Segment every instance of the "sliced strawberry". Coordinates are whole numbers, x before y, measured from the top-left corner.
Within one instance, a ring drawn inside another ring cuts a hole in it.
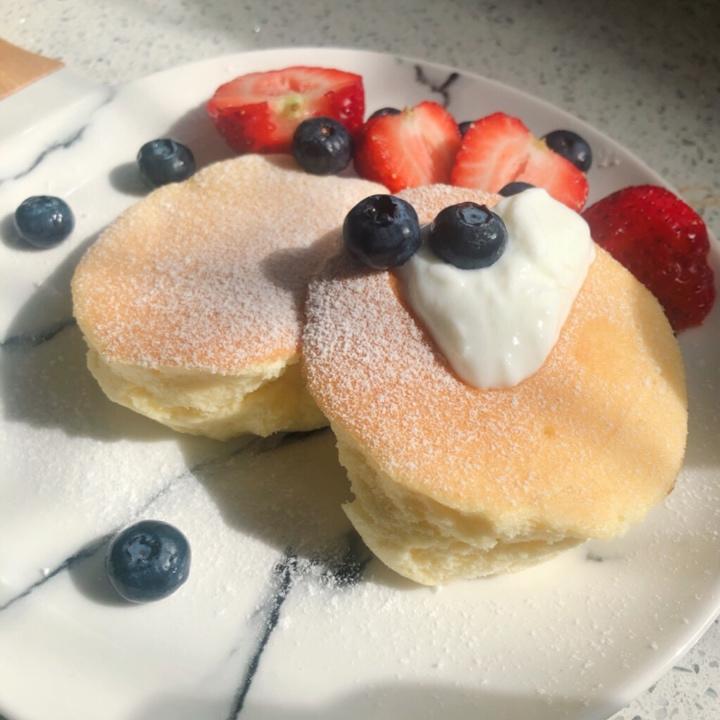
[[[554,198],[576,211],[580,211],[584,205],[588,194],[588,183],[585,174],[569,161],[549,148],[543,140],[534,139],[529,146],[527,161],[523,169],[514,179],[521,182],[526,182],[545,189]]]
[[[452,184],[474,188],[489,192],[497,192],[507,184],[514,181],[526,182],[545,189],[554,197],[577,211],[583,207],[588,191],[587,179],[581,171],[566,159],[549,149],[544,141],[536,139],[520,119],[498,112],[475,121],[466,132],[452,171]]]
[[[460,145],[460,134],[455,120],[444,108],[435,102],[425,101],[400,113],[381,116],[368,120],[358,138],[355,153],[355,168],[359,176],[385,184],[392,193],[406,188],[435,183],[448,183],[455,156]]]
[[[514,180],[525,165],[532,140],[532,134],[520,119],[498,112],[475,121],[465,134],[452,171],[452,184],[478,189],[488,192],[497,192],[505,185]]]
[[[647,185],[625,188],[599,201],[582,213],[590,228],[593,239],[635,275],[660,301],[674,330],[679,331],[701,323],[712,307],[715,296],[713,272],[707,261],[709,241],[706,227],[701,217],[685,203],[665,188]]]
[[[361,76],[333,69],[297,66],[275,71],[254,73],[238,77],[218,88],[208,103],[207,109],[217,128],[232,148],[239,152],[289,152],[294,132],[298,124],[309,117],[326,116],[343,123],[352,134],[362,126],[364,114],[364,90]]]

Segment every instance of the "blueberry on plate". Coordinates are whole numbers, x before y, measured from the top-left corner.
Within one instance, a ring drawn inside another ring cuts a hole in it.
[[[474,123],[474,121],[463,121],[458,124],[458,128],[461,136],[464,136]]]
[[[56,245],[68,237],[72,231],[75,223],[73,214],[67,203],[59,197],[41,195],[28,197],[17,208],[14,215],[14,222],[17,232],[26,242],[35,247],[44,249]]]
[[[403,264],[417,251],[421,243],[421,235],[419,221],[416,211],[409,203],[395,196],[379,194],[367,197],[352,208],[346,217],[343,226],[343,238],[348,251],[357,259],[370,267],[377,269],[385,269]]]
[[[469,202],[464,202],[443,209],[431,224],[429,234],[429,244],[434,253],[443,260],[461,269],[474,269],[487,267],[493,264],[501,257],[507,242],[507,230],[502,219],[485,206]]]
[[[110,582],[121,597],[131,602],[140,603],[162,599],[176,591],[186,580],[189,574],[191,555],[189,543],[184,535],[176,528],[168,523],[147,519],[125,528],[111,541],[106,559],[106,567]]]
[[[586,172],[590,169],[592,162],[592,151],[588,142],[575,132],[567,130],[556,130],[549,133],[543,137],[548,147],[558,154],[564,157],[576,166],[580,171]]]
[[[318,175],[326,175],[340,173],[349,163],[352,156],[352,140],[347,130],[341,123],[331,118],[325,117],[309,118],[299,124],[294,133],[292,144],[292,153],[299,165],[307,172]]]
[[[388,115],[395,115],[400,114],[401,111],[399,109],[392,107],[384,107],[377,110],[371,114],[368,118],[368,120]]]
[[[137,156],[137,161],[141,175],[152,188],[185,180],[194,174],[196,167],[194,157],[190,149],[177,141],[167,138],[163,138],[146,142],[140,149]]]
[[[536,187],[532,184],[520,181],[515,181],[507,184],[498,191],[501,196],[505,197],[509,197],[524,191]]]

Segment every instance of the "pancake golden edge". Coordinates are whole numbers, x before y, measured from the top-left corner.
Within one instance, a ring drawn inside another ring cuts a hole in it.
[[[311,284],[306,309],[304,370],[309,390],[336,434],[340,460],[347,470],[354,499],[343,509],[370,549],[389,567],[419,584],[434,585],[521,569],[591,538],[612,538],[640,520],[671,491],[684,455],[687,426],[687,405],[683,365],[678,345],[659,303],[634,277],[600,248],[553,351],[537,373],[511,389],[485,390],[468,386],[453,374],[439,350],[398,297],[392,273],[367,272],[342,255],[330,261],[323,275]],[[426,223],[445,205],[468,200],[493,204],[495,198],[477,192],[437,185],[403,193]]]
[[[311,430],[328,424],[304,386],[299,367],[302,307],[309,278],[333,250],[325,238],[357,201],[371,194],[386,191],[381,185],[354,178],[320,177],[301,172],[290,157],[249,155],[212,164],[184,182],[160,187],[121,215],[86,253],[75,272],[72,284],[74,313],[88,345],[88,367],[109,399],[179,431],[224,439],[247,432],[265,436],[277,431]]]

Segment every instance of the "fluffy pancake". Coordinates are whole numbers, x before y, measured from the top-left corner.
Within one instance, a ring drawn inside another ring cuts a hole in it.
[[[246,431],[264,435],[280,430],[308,430],[327,423],[306,391],[299,370],[302,307],[309,278],[332,249],[327,234],[342,222],[344,215],[359,200],[385,188],[361,179],[313,176],[298,170],[290,157],[249,155],[208,166],[186,182],[161,187],[121,215],[88,251],[75,272],[72,287],[75,316],[89,346],[88,365],[107,395],[113,400],[178,430],[223,439]]]
[[[304,370],[309,390],[337,436],[340,459],[348,471],[354,498],[344,509],[372,551],[396,572],[423,584],[438,584],[457,578],[476,577],[523,567],[589,538],[610,538],[640,519],[671,490],[684,454],[687,420],[684,374],[679,348],[657,300],[628,272],[600,248],[552,353],[538,372],[513,388],[484,390],[468,386],[455,376],[434,343],[398,297],[395,277],[389,272],[368,272],[342,253],[330,261],[323,275],[309,285],[304,336]],[[492,202],[492,198],[466,190],[430,187],[404,193],[426,223],[444,206],[466,200]]]

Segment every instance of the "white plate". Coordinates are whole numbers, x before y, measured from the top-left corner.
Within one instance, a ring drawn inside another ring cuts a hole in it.
[[[46,154],[30,173],[0,184],[0,216],[5,242],[0,248],[0,322],[3,330],[0,483],[0,708],[11,720],[220,720],[237,717],[292,720],[429,718],[503,720],[598,720],[620,707],[655,681],[699,636],[720,607],[720,484],[720,405],[717,393],[720,312],[681,337],[690,391],[690,437],[685,468],[670,499],[620,541],[591,543],[523,573],[432,590],[411,585],[366,556],[338,506],[348,490],[329,431],[306,437],[222,444],[178,435],[106,401],[84,367],[83,341],[70,319],[68,280],[82,249],[104,225],[142,193],[132,161],[141,143],[169,134],[191,145],[201,165],[229,154],[201,107],[217,85],[240,73],[297,64],[336,66],[364,75],[369,109],[445,97],[435,89],[445,84],[449,108],[460,121],[500,110],[521,116],[537,135],[556,128],[576,129],[592,143],[597,161],[590,173],[591,201],[628,184],[663,181],[623,148],[589,126],[543,102],[489,80],[463,73],[450,83],[452,69],[366,52],[326,49],[295,49],[256,52],[214,59],[167,71],[125,86],[72,130],[65,114],[62,133],[79,138]],[[102,538],[136,517],[166,518],[187,532],[194,552],[189,582],[168,600],[146,606],[126,607],[114,600],[102,573]],[[53,250],[33,252],[14,246],[7,217],[25,196],[47,192],[65,196],[78,214],[74,237]]]

